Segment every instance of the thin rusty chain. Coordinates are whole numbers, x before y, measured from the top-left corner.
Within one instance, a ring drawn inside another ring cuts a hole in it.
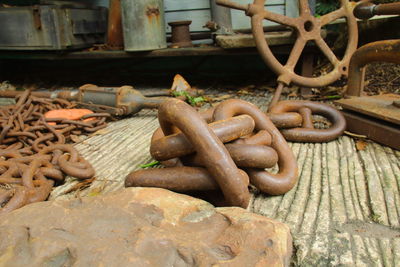
[[[295,158],[290,148],[283,137],[265,113],[261,111],[254,105],[242,100],[228,100],[223,102],[215,108],[201,114],[197,113],[193,108],[176,99],[168,101],[161,105],[159,115],[161,128],[157,129],[153,135],[150,150],[151,155],[157,160],[161,161],[168,167],[164,169],[152,169],[135,171],[128,175],[125,182],[125,186],[141,186],[160,187],[181,192],[211,190],[221,190],[229,204],[244,207],[248,204],[248,190],[242,187],[250,182],[262,191],[269,194],[283,194],[292,188],[297,180],[297,167]],[[268,173],[265,169],[275,166],[278,162],[279,174]],[[237,196],[245,196],[243,202]],[[172,120],[177,128],[170,123]],[[237,166],[243,169],[238,171]]]
[[[42,115],[48,111],[58,109],[73,108],[74,104],[66,100],[41,98],[31,95],[29,91],[26,91],[16,97],[16,105],[0,107],[0,121],[1,125],[0,142],[0,215],[6,213],[30,203],[46,200],[55,183],[59,184],[63,182],[66,174],[81,179],[87,179],[94,176],[94,168],[81,157],[73,146],[65,143],[72,141],[70,136],[90,133],[106,127],[106,119],[111,115],[95,113],[83,116],[80,121],[61,119],[47,119]]]

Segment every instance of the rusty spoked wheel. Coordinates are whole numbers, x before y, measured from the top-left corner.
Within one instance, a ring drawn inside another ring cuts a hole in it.
[[[256,43],[257,48],[264,61],[278,76],[278,82],[288,86],[293,82],[300,86],[313,87],[318,87],[325,86],[339,79],[342,75],[347,76],[350,58],[357,47],[358,39],[357,23],[353,13],[353,7],[348,0],[340,0],[340,8],[332,12],[317,18],[312,14],[307,0],[298,0],[299,4],[299,16],[294,18],[271,12],[264,9],[265,0],[254,0],[253,4],[244,5],[232,2],[228,0],[215,0],[220,5],[245,11],[246,15],[251,17],[252,32]],[[264,19],[288,26],[294,29],[297,34],[297,38],[294,44],[293,48],[285,65],[282,65],[275,57],[270,49],[268,44],[265,39],[263,28],[263,21]],[[308,41],[314,41],[333,66],[333,70],[327,74],[317,77],[306,77],[299,75],[293,71],[305,46]],[[321,35],[321,28],[340,18],[345,18],[347,22],[348,32],[348,42],[346,52],[342,59],[339,59],[329,47]]]

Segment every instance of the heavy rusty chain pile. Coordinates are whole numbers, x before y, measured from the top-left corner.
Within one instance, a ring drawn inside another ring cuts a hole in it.
[[[160,105],[158,115],[161,128],[157,129],[152,138],[150,152],[153,158],[162,162],[167,168],[135,171],[128,175],[125,182],[126,187],[137,186],[160,187],[180,192],[197,191],[221,190],[227,203],[234,206],[247,207],[250,196],[248,189],[249,183],[265,193],[272,195],[284,194],[296,184],[298,177],[298,169],[295,157],[285,138],[295,141],[318,142],[333,140],[344,131],[345,121],[338,111],[324,104],[301,101],[280,102],[268,115],[260,110],[254,105],[243,100],[233,99],[222,102],[216,108],[200,113],[185,103],[176,99],[171,99]],[[328,129],[314,129],[311,114],[313,113],[326,116],[333,125]],[[277,174],[265,169],[271,168],[277,164],[279,168]],[[284,128],[281,133],[277,128]]]
[[[44,114],[51,110],[74,108],[74,103],[61,99],[50,99],[31,96],[30,91],[26,91],[17,97],[15,105],[4,106],[0,108],[0,122],[1,126],[0,139],[0,215],[6,213],[30,203],[45,200],[50,193],[54,184],[59,184],[63,182],[66,174],[81,179],[87,179],[94,176],[94,170],[90,164],[78,154],[77,150],[71,145],[66,143],[71,140],[71,136],[91,133],[100,129],[106,127],[106,119],[111,115],[102,113],[94,113],[83,116],[80,120],[70,120],[59,118],[45,118]]]

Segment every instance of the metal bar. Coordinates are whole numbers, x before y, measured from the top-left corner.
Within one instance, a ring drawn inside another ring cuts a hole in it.
[[[375,9],[374,10],[375,15],[399,15],[400,13],[400,2],[395,2],[397,3],[390,3],[377,5]]]
[[[302,60],[301,75],[305,77],[312,77],[313,73],[314,59],[314,54],[310,53],[304,53]],[[309,87],[301,87],[300,92],[301,90],[301,96],[303,97],[308,96],[308,97],[312,95],[312,89]]]
[[[376,15],[399,15],[400,13],[400,2],[383,4],[376,5],[371,2],[367,1],[363,1],[355,7],[354,12],[354,14],[357,18],[362,19],[369,19]]]
[[[248,5],[241,4],[227,0],[215,0],[216,4],[229,8],[233,8],[234,9],[246,11],[248,9]]]
[[[233,34],[232,25],[231,10],[228,8],[218,5],[217,4],[215,0],[210,0],[211,12],[212,19],[217,25],[218,30],[214,33],[216,34],[225,34],[225,35],[229,34]]]
[[[121,1],[119,0],[110,0],[110,4],[108,20],[107,44],[109,47],[114,48],[123,48],[124,45],[123,40],[122,20],[121,15]]]

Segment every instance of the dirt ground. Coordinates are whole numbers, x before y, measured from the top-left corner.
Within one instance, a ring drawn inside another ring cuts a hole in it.
[[[373,63],[368,65],[366,71],[365,86],[364,90],[368,95],[387,93],[395,93],[400,94],[400,65],[391,63]]]

